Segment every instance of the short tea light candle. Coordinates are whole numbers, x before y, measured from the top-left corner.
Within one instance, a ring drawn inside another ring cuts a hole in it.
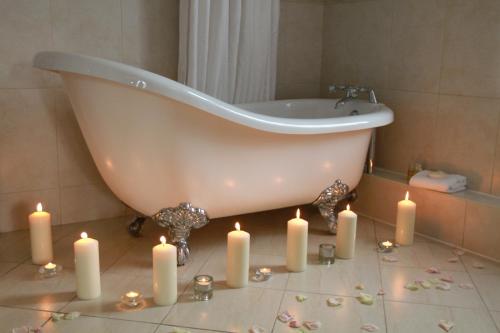
[[[142,301],[142,294],[136,291],[130,291],[126,293],[121,297],[121,302],[125,305],[129,307],[137,307]]]
[[[62,270],[62,266],[54,264],[55,263],[50,262],[49,263],[45,265],[40,267],[38,271],[42,277],[46,278],[55,276],[57,273],[58,272]]]
[[[289,220],[287,224],[287,259],[286,264],[288,271],[295,272],[301,272],[306,270],[307,264],[308,231],[308,222],[305,220],[300,218],[300,209],[297,209],[296,214],[296,218]]]
[[[397,211],[396,234],[395,240],[397,244],[402,245],[412,245],[414,238],[414,230],[416,210],[416,205],[413,201],[409,200],[409,193],[407,190],[406,194],[405,199],[398,202]]]
[[[385,253],[392,252],[394,246],[393,242],[392,242],[388,240],[379,242],[378,243],[379,252],[383,252]]]
[[[351,211],[349,204],[346,209],[338,214],[338,225],[337,234],[336,251],[336,255],[338,258],[349,259],[354,257],[355,251],[356,230],[357,226],[357,214]]]
[[[33,263],[39,265],[45,265],[53,260],[52,238],[51,233],[51,217],[50,213],[43,211],[42,203],[38,203],[36,207],[36,211],[29,215],[29,223],[31,247],[31,255]]]
[[[241,288],[247,286],[248,282],[249,266],[250,236],[250,234],[244,231],[240,230],[240,224],[236,221],[235,228],[236,230],[232,231],[227,234],[227,257],[226,280],[227,285],[232,288]]]
[[[99,255],[99,243],[96,239],[89,238],[86,232],[81,232],[81,238],[74,243],[75,267],[77,294],[78,298],[84,300],[98,298],[101,294]]]
[[[207,301],[212,298],[213,294],[213,277],[209,275],[198,275],[194,277],[194,297],[196,300],[203,301]]]
[[[272,269],[268,267],[261,267],[256,270],[255,274],[252,279],[257,282],[261,282],[269,280],[272,276]]]
[[[161,244],[157,245],[153,248],[153,286],[154,302],[158,305],[171,305],[175,303],[177,299],[177,248],[173,245],[166,243],[166,238],[162,235],[160,239]]]
[[[319,245],[319,260],[320,264],[327,265],[334,263],[335,251],[335,245],[333,244],[324,243]]]

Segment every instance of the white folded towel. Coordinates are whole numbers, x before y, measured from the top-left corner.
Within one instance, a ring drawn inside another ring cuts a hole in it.
[[[467,181],[465,176],[452,174],[447,174],[441,171],[423,170],[414,175],[410,180],[409,184],[411,186],[424,188],[441,192],[452,193],[461,191],[466,189]]]

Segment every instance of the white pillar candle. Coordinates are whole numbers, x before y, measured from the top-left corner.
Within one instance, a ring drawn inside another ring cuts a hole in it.
[[[287,259],[286,263],[288,271],[295,272],[301,272],[306,270],[307,262],[308,236],[308,222],[305,220],[300,218],[300,210],[297,208],[296,218],[289,220],[287,224]]]
[[[177,300],[177,248],[173,245],[166,243],[166,238],[162,235],[160,239],[161,244],[155,246],[152,251],[153,259],[153,284],[154,302],[158,305],[165,306],[174,304]]]
[[[350,210],[350,206],[347,204],[347,209],[343,211],[338,214],[338,221],[336,243],[336,255],[338,258],[347,259],[353,258],[355,253],[356,227],[357,229],[357,214]]]
[[[416,205],[413,201],[409,200],[409,193],[407,190],[406,194],[405,199],[398,202],[397,213],[396,230],[396,234],[395,239],[397,244],[402,245],[412,245],[414,237],[414,230],[416,210]]]
[[[232,231],[227,234],[227,255],[226,278],[227,285],[232,288],[241,288],[247,286],[248,282],[249,268],[250,235],[250,234],[244,231],[240,230],[240,225],[237,221],[235,225],[236,230]]]
[[[38,210],[29,215],[29,222],[31,246],[32,263],[40,265],[45,265],[53,260],[53,255],[51,231],[51,214],[43,211],[42,203],[38,203],[36,209]]]
[[[99,243],[96,239],[89,238],[86,232],[81,232],[81,238],[74,243],[75,267],[77,295],[81,300],[92,299],[99,297],[101,293],[100,275],[99,256]]]

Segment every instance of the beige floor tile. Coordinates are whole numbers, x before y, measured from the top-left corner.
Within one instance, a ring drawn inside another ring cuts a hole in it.
[[[0,307],[0,332],[10,332],[14,328],[26,326],[29,326],[34,328],[41,327],[44,322],[50,317],[50,313],[46,312],[12,308]]]
[[[22,264],[8,273],[0,278],[0,304],[8,306],[50,311],[56,311],[60,309],[75,296],[75,281],[73,269],[67,268],[63,269],[56,277],[45,279],[41,279],[38,274],[38,266]]]
[[[100,332],[113,333],[154,333],[158,325],[154,324],[134,322],[130,321],[100,318],[80,316],[77,320],[64,320],[56,322],[50,320],[43,328],[43,333],[50,333],[67,332],[76,333]]]
[[[101,284],[102,293],[100,298],[93,300],[81,300],[75,299],[61,310],[63,312],[70,312],[77,311],[90,316],[102,317],[154,323],[160,323],[171,308],[171,306],[156,306],[153,300],[152,281],[151,277],[139,277],[128,275],[106,273],[102,275]],[[120,299],[123,294],[130,290],[138,291],[143,294],[144,300],[143,305],[133,309],[128,308],[120,303]],[[179,280],[178,289],[178,295],[182,294],[187,283]]]
[[[228,289],[222,285],[216,285],[213,298],[209,301],[205,302],[197,302],[192,300],[192,288],[188,286],[186,293],[180,297],[178,302],[172,309],[164,321],[164,324],[236,332],[247,332],[250,327],[255,324],[264,328],[268,331],[271,331],[274,321],[278,311],[283,292],[275,290],[249,287],[240,289]]]
[[[496,324],[498,330],[500,331],[500,312],[498,311],[490,311],[490,313],[494,320]]]
[[[385,300],[437,305],[454,306],[468,308],[476,308],[484,306],[478,293],[475,289],[462,289],[457,286],[461,283],[470,283],[472,282],[469,276],[466,272],[447,271],[441,271],[441,274],[432,274],[426,273],[424,268],[390,267],[385,266],[381,268],[383,289],[385,290]],[[439,278],[443,276],[452,276],[455,282],[451,286],[451,290],[448,291],[438,290],[434,288],[426,289],[420,288],[416,291],[412,291],[405,288],[406,284],[413,281],[434,278]]]
[[[183,329],[188,331],[192,333],[212,333],[223,332],[221,331],[214,331],[199,329],[185,328],[176,326],[160,325],[155,333],[168,333],[177,332],[174,330],[179,329]]]
[[[451,332],[470,333],[468,332],[481,333],[492,333],[497,332],[494,323],[485,309],[469,309],[430,305],[394,302],[386,301],[385,308],[387,319],[387,333],[419,333],[423,332],[434,333],[440,333],[444,332],[438,325],[440,320],[448,320],[454,322],[454,326]]]
[[[360,304],[355,298],[345,296],[343,306],[336,308],[332,308],[327,305],[326,300],[332,295],[322,294],[301,294],[307,296],[307,300],[301,303],[297,302],[295,297],[297,293],[287,292],[280,307],[280,312],[287,311],[295,317],[300,322],[307,320],[316,320],[322,322],[322,328],[317,332],[360,332],[360,328],[363,324],[372,323],[379,327],[381,332],[385,331],[384,315],[384,311],[382,302],[375,302],[372,306]],[[273,332],[293,332],[296,331],[287,325],[277,320]]]
[[[471,276],[472,280],[477,288],[484,302],[489,310],[500,311],[500,274],[490,274],[472,273]]]
[[[460,260],[457,262],[449,262],[448,259],[457,257],[453,252],[452,248],[440,244],[427,242],[416,242],[411,246],[402,246],[394,249],[393,253],[380,253],[379,256],[380,264],[386,266],[411,267],[427,268],[428,267],[433,266],[443,270],[456,271],[465,271],[464,266]],[[383,256],[391,256],[397,258],[398,262],[388,262],[383,260]]]
[[[308,265],[307,271],[299,273],[290,273],[287,286],[287,290],[306,292],[323,293],[350,296],[358,296],[360,291],[355,288],[359,283],[365,285],[365,292],[376,294],[381,287],[379,271],[377,264],[356,263],[350,260],[346,260],[336,259],[334,264],[329,266],[321,265]]]
[[[474,274],[478,273],[479,274],[496,274],[500,275],[500,263],[497,263],[477,256],[472,254],[467,253],[460,257],[464,265],[469,272],[469,273]],[[482,264],[483,268],[478,268],[473,266],[481,266]]]
[[[12,263],[0,262],[0,276],[4,275],[5,274],[13,269],[20,264],[15,263]]]

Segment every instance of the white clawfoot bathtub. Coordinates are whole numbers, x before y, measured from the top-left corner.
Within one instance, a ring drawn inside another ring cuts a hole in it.
[[[392,111],[382,104],[371,104],[362,100],[349,103],[334,111],[335,99],[286,100],[242,105],[230,105],[169,79],[137,68],[114,62],[86,56],[56,52],[42,52],[35,57],[34,65],[39,68],[58,72],[62,78],[84,137],[100,173],[111,190],[125,203],[141,213],[150,216],[167,207],[173,207],[184,201],[204,209],[214,218],[308,203],[312,202],[320,192],[339,178],[353,190],[361,178],[372,129],[391,123],[393,118]],[[359,110],[360,115],[348,116],[353,109]]]

